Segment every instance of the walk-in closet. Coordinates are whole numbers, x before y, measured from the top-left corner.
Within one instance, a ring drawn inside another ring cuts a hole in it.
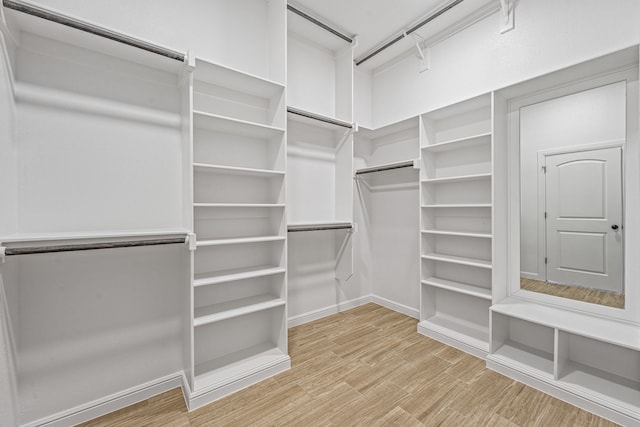
[[[0,23],[0,426],[443,425],[640,426],[640,2],[589,0],[217,0],[94,2],[78,0],[1,0]]]

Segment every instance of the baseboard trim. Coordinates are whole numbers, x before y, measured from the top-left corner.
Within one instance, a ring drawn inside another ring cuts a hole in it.
[[[372,295],[367,295],[361,297],[312,311],[299,315],[293,316],[288,318],[288,326],[289,328],[307,323],[350,309],[372,302]]]
[[[378,296],[371,294],[371,302],[375,303],[389,309],[416,319],[419,319],[419,310]]]
[[[425,327],[418,324],[417,332],[423,335],[441,342],[447,345],[482,359],[486,359],[488,352],[484,350],[445,335],[444,335]]]
[[[519,370],[513,368],[493,359],[489,355],[485,363],[487,368],[520,382],[554,397],[616,423],[626,426],[640,426],[640,420],[621,413],[593,401],[577,395],[545,380],[533,377]]]
[[[64,427],[77,424],[88,421],[126,407],[178,387],[182,387],[182,371],[172,374],[94,401],[23,425],[25,427],[45,426],[50,427]]]
[[[189,411],[192,411],[245,388],[285,371],[291,368],[291,362],[289,357],[285,357],[283,360],[266,368],[237,380],[219,387],[201,392],[197,392],[187,391],[186,403]],[[189,389],[188,385],[185,377],[185,389]]]

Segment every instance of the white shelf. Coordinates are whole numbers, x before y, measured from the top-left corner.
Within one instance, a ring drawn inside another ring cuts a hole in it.
[[[196,327],[237,317],[278,307],[286,305],[286,303],[282,298],[274,298],[274,295],[265,294],[216,304],[208,306],[195,308],[193,326]]]
[[[490,301],[492,298],[491,289],[488,289],[472,285],[448,280],[435,277],[430,277],[421,281],[423,285],[434,287],[483,299]]]
[[[477,204],[431,204],[421,205],[421,208],[491,208],[492,204],[489,203],[485,204],[479,203],[481,204],[475,203]]]
[[[421,181],[424,184],[434,184],[454,182],[458,182],[478,180],[485,179],[491,179],[492,175],[491,173],[484,173],[480,174],[474,174],[468,175],[447,177],[439,178],[425,179]]]
[[[213,239],[207,240],[197,241],[197,247],[207,247],[214,246],[231,245],[240,244],[257,243],[279,241],[284,241],[286,237],[280,236],[260,236],[256,237],[237,238],[225,239]]]
[[[299,223],[292,223],[287,225],[288,232],[309,231],[336,230],[339,229],[353,229],[354,226],[352,222],[336,221],[332,221],[328,222],[321,222]]]
[[[268,276],[285,273],[286,269],[281,267],[273,266],[254,266],[256,267],[231,269],[214,272],[210,272],[198,273],[194,275],[193,287],[197,287],[243,280]]]
[[[507,341],[502,346],[489,356],[491,359],[514,368],[549,380],[553,380],[553,375],[554,365],[553,354],[539,350],[514,341]]]
[[[597,401],[607,402],[608,406],[618,407],[637,417],[640,413],[640,383],[595,368],[571,361],[567,363],[564,369],[565,374],[559,379],[559,383],[568,390],[592,400],[596,397]]]
[[[455,231],[439,230],[431,229],[429,230],[423,230],[420,232],[424,234],[443,235],[450,236],[467,237],[482,238],[486,238],[491,239],[493,234],[487,233],[461,232]]]
[[[0,237],[0,243],[27,243],[40,242],[77,241],[116,241],[124,239],[139,238],[144,239],[156,237],[180,237],[185,236],[191,232],[187,229],[168,229],[165,230],[117,231],[91,232],[67,233],[45,233],[39,234],[35,233],[23,234],[16,234]]]
[[[196,66],[194,76],[195,80],[223,87],[244,93],[265,98],[271,98],[281,93],[284,89],[284,85],[280,83],[232,68],[212,63],[196,57]]]
[[[492,269],[492,264],[490,261],[479,259],[462,257],[456,256],[433,253],[422,255],[423,259],[445,262],[476,267],[488,269]]]
[[[293,107],[287,107],[288,119],[293,121],[327,129],[337,130],[338,129],[349,129],[353,128],[353,124],[336,118],[301,109]]]
[[[444,151],[462,149],[471,146],[484,143],[490,143],[492,134],[493,133],[489,132],[466,137],[442,142],[422,147],[422,150],[434,152],[440,152]]]
[[[244,203],[193,203],[194,208],[284,208],[286,204],[266,204]]]
[[[196,364],[195,368],[194,391],[199,391],[205,389],[218,387],[248,376],[252,374],[289,360],[289,356],[273,345],[269,343],[264,343],[208,361]]]
[[[417,158],[408,160],[390,163],[382,164],[365,168],[358,169],[355,171],[355,175],[361,175],[378,172],[385,171],[400,169],[408,168],[419,169]]]
[[[528,321],[532,323],[558,329],[578,335],[627,348],[640,351],[640,326],[617,321],[612,319],[574,312],[564,309],[548,306],[514,298],[508,298],[490,307],[493,312]]]
[[[193,165],[194,171],[216,173],[220,173],[236,175],[240,175],[260,177],[281,177],[285,175],[285,171],[279,171],[258,169],[237,167],[215,165],[199,163],[194,163]]]
[[[285,131],[284,129],[253,122],[246,121],[218,115],[199,111],[193,111],[193,122],[194,128],[198,128],[230,134],[239,135],[255,138],[272,138],[282,136]]]
[[[425,329],[442,335],[485,352],[489,352],[489,332],[488,327],[484,327],[447,316],[438,314],[420,322],[418,325],[418,329]]]

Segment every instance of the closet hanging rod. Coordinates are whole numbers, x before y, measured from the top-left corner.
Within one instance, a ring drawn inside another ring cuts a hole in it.
[[[356,175],[360,175],[383,171],[399,169],[401,168],[414,167],[414,160],[407,161],[390,164],[373,167],[360,169],[355,172]]]
[[[3,0],[3,6],[10,9],[37,17],[105,38],[172,59],[184,62],[185,54],[152,44],[112,31],[102,27],[79,20],[39,7],[17,0]]]
[[[329,224],[307,225],[292,225],[288,226],[288,232],[300,232],[315,231],[334,230],[349,229],[353,229],[353,224],[349,223],[343,224]]]
[[[146,246],[153,246],[186,243],[186,237],[180,237],[178,238],[152,239],[148,240],[136,240],[112,242],[76,244],[25,247],[7,248],[0,247],[0,250],[4,250],[3,256],[41,254],[48,253],[69,252],[91,250],[135,247]]]
[[[358,66],[380,53],[404,38],[413,33],[425,25],[461,3],[465,0],[454,0],[454,1],[433,13],[417,23],[405,31],[399,34],[389,41],[385,43],[360,59],[355,59],[355,65]]]
[[[351,129],[353,126],[352,124],[335,119],[318,115],[291,107],[287,107],[287,112],[293,114],[308,118],[315,120],[320,121],[334,125],[343,127]]]
[[[331,33],[349,43],[353,43],[353,38],[348,36],[326,24],[313,17],[291,5],[292,4],[287,4],[287,9],[292,12],[307,20],[325,30]]]

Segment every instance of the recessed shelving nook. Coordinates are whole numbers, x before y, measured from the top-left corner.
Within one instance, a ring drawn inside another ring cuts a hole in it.
[[[476,355],[485,356],[489,350],[489,320],[488,311],[492,298],[492,202],[492,112],[491,95],[488,94],[420,116],[420,148],[421,154],[420,199],[421,309],[418,331]]]

